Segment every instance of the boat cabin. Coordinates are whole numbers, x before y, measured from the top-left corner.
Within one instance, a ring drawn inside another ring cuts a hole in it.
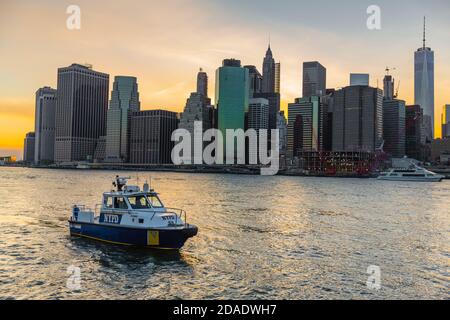
[[[163,212],[166,210],[164,206],[157,193],[152,191],[148,192],[142,192],[137,189],[128,187],[125,191],[105,193],[103,196],[102,208],[102,212],[109,211],[119,212],[122,211],[132,211],[141,210]]]

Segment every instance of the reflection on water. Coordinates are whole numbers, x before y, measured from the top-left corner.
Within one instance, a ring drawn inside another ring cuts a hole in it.
[[[210,298],[253,299],[374,299],[383,298],[406,299],[429,298],[448,299],[450,254],[449,239],[450,181],[439,184],[424,184],[385,182],[374,180],[333,179],[168,173],[139,173],[140,182],[151,181],[168,206],[183,208],[188,211],[188,221],[200,227],[199,235],[189,241],[180,252],[143,250],[119,247],[82,239],[73,239],[68,236],[67,221],[71,206],[76,203],[94,207],[101,199],[101,193],[111,189],[111,180],[117,172],[48,170],[0,168],[0,200],[0,298],[83,299],[194,299]],[[377,292],[367,288],[367,268],[371,265],[380,266],[382,274],[382,289]],[[73,292],[66,287],[69,266],[79,267],[81,272],[81,289]]]

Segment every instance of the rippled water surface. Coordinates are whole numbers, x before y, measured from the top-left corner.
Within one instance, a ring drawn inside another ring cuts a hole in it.
[[[77,171],[0,168],[0,298],[25,299],[297,299],[450,299],[450,182],[435,184],[384,182],[372,180],[189,174],[179,173],[140,173],[140,182],[151,176],[152,183],[168,206],[183,208],[188,211],[188,222],[199,226],[199,235],[189,241],[179,253],[128,249],[81,239],[71,239],[68,234],[67,221],[73,203],[83,203],[92,207],[101,201],[101,193],[111,189],[111,181],[117,172],[99,171]],[[381,267],[381,290],[374,291],[367,288],[367,268],[372,265]],[[67,288],[68,266],[80,267],[81,271],[81,290],[72,291]]]

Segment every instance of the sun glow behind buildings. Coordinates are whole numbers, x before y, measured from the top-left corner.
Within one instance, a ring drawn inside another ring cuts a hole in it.
[[[423,5],[418,1],[411,1],[411,10],[398,5],[389,5],[389,12],[383,11],[383,28],[379,31],[369,31],[365,26],[365,5],[351,0],[345,8],[324,0],[321,5],[288,0],[276,5],[281,14],[274,14],[274,4],[268,1],[260,1],[256,7],[249,1],[243,3],[236,1],[178,1],[167,3],[156,1],[141,1],[131,8],[124,0],[110,1],[106,9],[101,2],[79,1],[83,16],[81,30],[71,31],[66,28],[66,3],[48,0],[38,4],[32,1],[2,1],[0,13],[0,45],[2,52],[0,82],[0,154],[14,150],[20,157],[25,133],[34,130],[34,94],[37,89],[46,85],[56,87],[56,69],[76,62],[93,64],[95,69],[111,75],[111,82],[115,75],[130,75],[138,78],[142,109],[162,108],[181,112],[190,93],[195,90],[196,72],[200,66],[209,74],[210,88],[214,88],[215,72],[224,58],[240,58],[243,64],[254,64],[260,69],[270,32],[274,57],[282,63],[281,84],[282,109],[286,110],[286,104],[301,96],[301,67],[303,61],[320,61],[327,69],[327,88],[348,86],[348,74],[352,72],[371,73],[371,86],[382,86],[385,65],[396,65],[395,79],[401,81],[400,97],[410,104],[414,103],[413,84],[413,55],[421,40],[421,20],[424,13],[429,17],[428,40],[436,54],[436,117],[435,121],[436,135],[440,135],[442,106],[450,102],[450,59],[443,54],[450,51],[450,44],[444,40],[449,26],[444,13],[450,8],[448,4]],[[314,21],[307,12],[322,10],[325,3],[330,10]],[[294,14],[305,19],[292,19]],[[339,19],[331,15],[340,12]],[[214,89],[208,93],[214,99]],[[400,19],[404,15],[409,19]]]

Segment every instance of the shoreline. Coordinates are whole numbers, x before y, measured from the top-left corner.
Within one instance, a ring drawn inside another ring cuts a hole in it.
[[[194,167],[167,165],[138,165],[96,164],[83,164],[81,168],[76,165],[52,165],[46,166],[42,165],[38,166],[32,165],[7,164],[0,167],[13,167],[39,169],[62,170],[75,170],[84,171],[88,170],[103,171],[123,171],[134,172],[138,171],[147,172],[169,172],[194,174],[198,173],[203,174],[225,174],[248,175],[260,175],[261,167],[253,166],[214,166],[202,167],[200,166]],[[358,178],[363,179],[374,178],[378,177],[374,174],[361,175],[356,173],[338,174],[333,175],[310,173],[312,174],[307,174],[296,169],[281,169],[275,176],[311,177],[330,178]]]
[[[114,164],[82,164],[80,168],[78,165],[43,165],[5,164],[0,167],[9,167],[26,168],[39,169],[62,170],[75,170],[84,171],[88,170],[103,171],[121,171],[134,172],[138,171],[147,172],[164,172],[185,173],[194,174],[198,173],[203,174],[225,174],[248,175],[260,175],[260,171],[261,167],[255,166],[197,166],[193,167],[185,166],[163,165],[142,165],[124,164],[120,165]],[[338,173],[333,175],[324,173],[307,173],[303,172],[299,169],[280,169],[275,176],[308,177],[331,178],[350,178],[365,179],[376,178],[379,176],[375,173],[364,174],[352,173]],[[439,174],[444,175],[446,180],[450,180],[450,167],[446,168],[434,167],[427,167],[427,169]]]

